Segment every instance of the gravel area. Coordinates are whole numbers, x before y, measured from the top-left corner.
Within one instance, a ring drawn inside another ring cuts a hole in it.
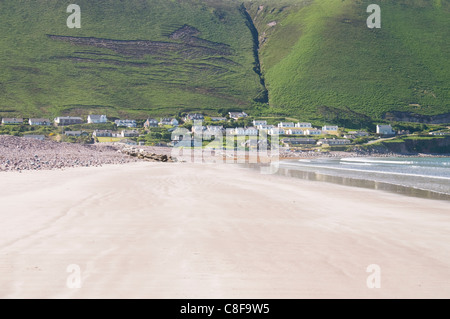
[[[78,167],[101,166],[105,164],[121,164],[139,161],[139,159],[132,157],[120,152],[121,146],[105,145],[87,145],[67,143],[60,143],[48,140],[42,141],[11,136],[0,136],[0,171],[9,171],[61,169],[65,168]]]

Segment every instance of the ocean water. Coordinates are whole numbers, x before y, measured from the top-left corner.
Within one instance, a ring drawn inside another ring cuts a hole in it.
[[[398,157],[386,158],[368,157],[366,158],[328,158],[306,159],[282,161],[280,165],[280,174],[302,178],[332,182],[354,186],[358,186],[379,189],[401,193],[408,195],[450,200],[450,157]]]

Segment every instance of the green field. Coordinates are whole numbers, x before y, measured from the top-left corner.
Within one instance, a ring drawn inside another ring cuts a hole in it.
[[[367,7],[373,0],[145,0],[80,0],[75,2],[81,7],[82,29],[69,29],[66,25],[68,3],[55,0],[2,0],[0,4],[0,117],[51,117],[66,115],[106,114],[110,117],[145,118],[151,116],[177,115],[183,112],[202,111],[213,116],[231,109],[241,109],[257,116],[292,117],[317,123],[333,123],[348,127],[368,127],[389,111],[403,111],[429,115],[450,113],[450,0],[379,0],[382,11],[382,28],[370,30],[366,27]]]
[[[107,143],[118,142],[123,139],[121,138],[104,137],[97,137],[98,142],[103,143]]]

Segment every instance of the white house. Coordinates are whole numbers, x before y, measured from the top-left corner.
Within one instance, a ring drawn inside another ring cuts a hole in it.
[[[219,136],[223,134],[224,130],[223,126],[207,126],[206,129],[203,134],[205,138],[210,138],[213,136]]]
[[[244,136],[254,136],[258,135],[258,129],[253,127],[243,128],[244,127],[239,127],[234,129],[229,132],[233,135]]]
[[[310,123],[303,123],[299,122],[295,124],[295,127],[298,128],[312,128],[312,124]]]
[[[236,135],[242,136],[246,135],[245,132],[245,128],[241,127],[237,127],[239,128],[235,128],[232,132],[234,132],[231,134]]]
[[[304,130],[300,129],[296,128],[298,129],[292,128],[294,129],[289,129],[285,131],[285,134],[288,135],[304,135]]]
[[[275,126],[273,125],[259,125],[256,127],[260,130],[264,130],[265,131],[269,130],[273,128],[275,128]]]
[[[207,129],[206,128],[205,126],[197,126],[199,125],[195,126],[196,125],[192,126],[191,131],[192,133],[196,134],[200,134]]]
[[[139,132],[135,130],[122,130],[121,135],[121,137],[137,137],[139,136]]]
[[[137,127],[137,124],[135,120],[116,120],[115,123],[118,127],[125,126],[123,127],[133,128]]]
[[[148,118],[144,124],[144,127],[147,128],[154,127],[158,127],[158,121],[155,119],[149,118],[149,120]]]
[[[237,120],[241,118],[245,118],[249,116],[244,112],[229,112],[229,116],[232,120],[233,119]]]
[[[204,115],[199,113],[195,113],[193,114],[187,114],[184,118],[184,120],[185,122],[197,120],[204,120]]]
[[[308,129],[304,131],[304,135],[322,135],[322,131],[318,129],[312,128],[310,129]]]
[[[30,118],[28,122],[29,122],[29,125],[43,126],[47,126],[51,125],[51,121],[49,119],[39,118]]]
[[[254,136],[258,135],[259,131],[257,128],[253,127],[249,127],[245,129],[245,135],[250,136]]]
[[[282,128],[273,128],[268,130],[268,135],[283,135],[285,134],[285,130]]]
[[[334,133],[338,132],[338,126],[323,126],[322,129],[323,132],[328,133]]]
[[[109,130],[96,130],[93,132],[93,136],[96,137],[111,137],[113,136],[113,132]]]
[[[161,118],[160,122],[159,123],[160,126],[169,125],[174,126],[178,126],[179,122],[174,118]]]
[[[279,123],[278,124],[278,128],[294,128],[295,126],[296,125],[292,122],[281,122]]]
[[[437,131],[433,132],[429,132],[429,135],[437,136],[441,136],[450,135],[450,132],[440,131]]]
[[[257,127],[258,126],[263,125],[267,125],[267,121],[265,120],[253,120],[253,126]]]
[[[87,122],[90,124],[96,124],[107,123],[107,119],[106,115],[89,115],[87,119]]]
[[[2,120],[2,124],[5,125],[12,125],[23,124],[23,119],[21,118],[3,118]]]
[[[207,126],[206,129],[207,131],[212,132],[222,132],[223,130],[223,126]]]
[[[377,125],[377,126],[376,130],[377,134],[382,135],[395,135],[395,132],[393,130],[391,125]]]

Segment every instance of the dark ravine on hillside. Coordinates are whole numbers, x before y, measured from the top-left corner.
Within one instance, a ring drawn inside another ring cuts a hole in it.
[[[259,41],[259,32],[254,24],[253,20],[244,4],[241,3],[240,10],[246,21],[246,24],[250,31],[252,35],[253,47],[253,53],[255,61],[253,70],[258,74],[263,90],[259,97],[255,98],[255,102],[267,103],[269,102],[268,97],[268,91],[266,87],[264,77],[261,70],[261,65],[259,55],[260,44]]]

